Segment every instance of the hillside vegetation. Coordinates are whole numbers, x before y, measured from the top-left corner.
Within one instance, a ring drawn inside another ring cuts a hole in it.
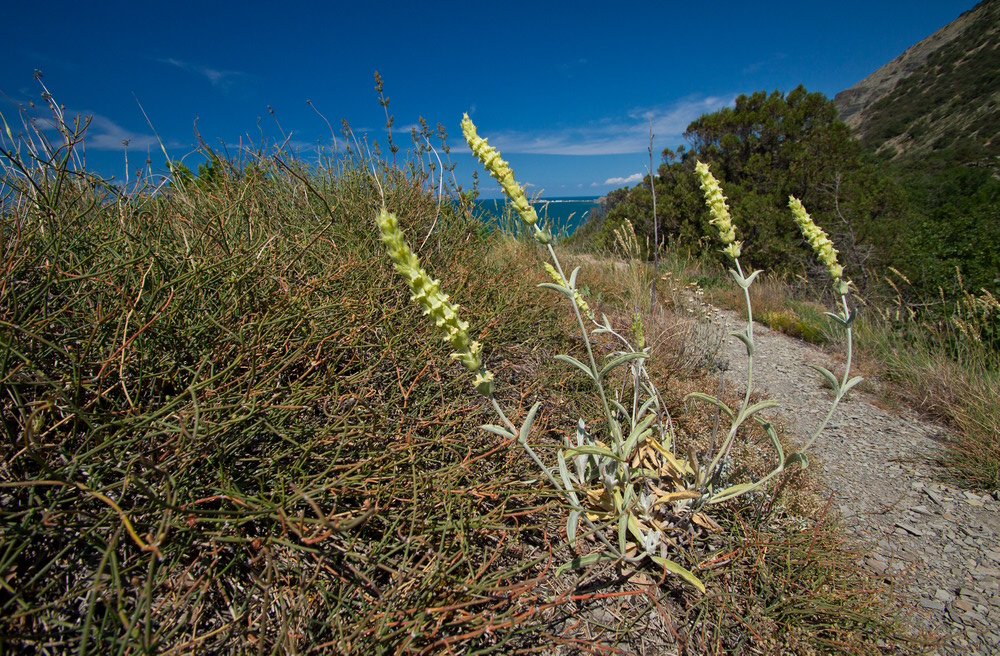
[[[703,596],[665,571],[632,572],[611,564],[558,575],[555,567],[573,556],[562,508],[515,443],[478,428],[489,419],[483,398],[470,394],[468,375],[448,355],[391,267],[373,221],[384,202],[444,290],[461,304],[496,381],[497,395],[519,423],[533,402],[541,403],[530,440],[548,461],[580,416],[585,390],[551,354],[579,351],[579,337],[535,285],[547,279],[532,243],[487,231],[457,189],[451,203],[435,197],[426,151],[418,147],[399,168],[354,149],[310,167],[264,145],[229,161],[206,149],[199,177],[178,168],[164,181],[148,172],[126,190],[89,174],[79,161],[80,128],[64,124],[59,139],[3,141],[2,269],[0,273],[0,384],[4,438],[0,447],[0,649],[57,653],[498,653],[646,651],[697,654],[907,650],[886,588],[863,574],[801,472],[784,474],[768,494],[725,506],[712,524],[672,542],[671,556],[698,573],[708,589]],[[660,356],[650,366],[680,435],[707,440],[714,415],[702,406],[683,411],[682,396],[705,385],[698,372],[669,357],[679,332],[668,313],[647,324],[647,346]],[[618,266],[591,262],[592,302],[624,332],[633,324],[634,308]]]
[[[834,100],[841,114],[867,148],[896,159],[913,161],[928,156],[937,158],[946,155],[957,163],[1000,171],[1000,60],[1000,1],[986,0],[933,35],[922,41],[854,87],[837,94]]]

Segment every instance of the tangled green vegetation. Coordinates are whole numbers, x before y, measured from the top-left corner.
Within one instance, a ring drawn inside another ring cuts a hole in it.
[[[442,167],[420,146],[397,168],[356,146],[310,167],[277,148],[246,151],[231,161],[205,150],[210,175],[142,179],[129,191],[88,174],[79,159],[84,127],[62,122],[54,142],[27,122],[3,141],[0,306],[0,648],[51,653],[516,653],[542,649],[600,653],[657,646],[684,653],[877,652],[905,643],[882,586],[860,572],[800,474],[781,475],[776,489],[737,504],[671,555],[705,583],[704,595],[669,578],[646,580],[606,564],[562,574],[556,568],[572,554],[561,498],[511,441],[477,428],[492,416],[487,399],[468,395],[464,363],[448,362],[385,261],[374,217],[386,206],[428,269],[449,272],[439,291],[461,300],[469,332],[495,377],[496,399],[519,421],[535,406],[533,430],[541,458],[555,457],[568,418],[586,417],[590,391],[550,357],[579,347],[579,338],[534,286],[546,280],[538,255],[522,242],[487,232],[461,201],[440,203],[435,193]],[[693,371],[685,381],[663,391],[662,405],[677,417],[678,435],[704,435],[714,416],[709,406],[682,413],[683,395],[704,384]],[[604,303],[613,326],[630,326],[634,312]],[[647,323],[647,347],[666,348]],[[672,374],[660,366],[647,370],[654,381]]]

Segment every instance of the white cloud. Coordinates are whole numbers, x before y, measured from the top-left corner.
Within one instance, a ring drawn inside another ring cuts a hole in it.
[[[607,179],[603,184],[606,185],[622,186],[635,184],[643,180],[643,174],[639,173],[635,173],[627,177],[615,177]]]
[[[530,132],[516,131],[490,133],[490,141],[505,153],[563,155],[606,155],[643,153],[647,151],[649,144],[650,119],[656,141],[679,140],[691,121],[706,113],[710,113],[733,103],[735,96],[727,97],[710,96],[684,99],[668,105],[646,108],[634,108],[618,119],[605,119],[582,126]]]
[[[159,143],[155,135],[132,131],[121,126],[106,116],[85,112],[81,115],[90,117],[90,122],[84,137],[87,149],[104,150],[124,150],[123,141],[128,141],[128,150],[133,151],[146,151],[147,149],[159,151]],[[164,144],[167,149],[182,147],[178,141],[170,141]]]
[[[200,65],[172,58],[164,58],[155,60],[158,62],[168,64],[178,68],[201,76],[205,78],[211,83],[213,87],[223,90],[229,90],[237,82],[241,79],[249,76],[249,74],[241,71],[222,70]]]

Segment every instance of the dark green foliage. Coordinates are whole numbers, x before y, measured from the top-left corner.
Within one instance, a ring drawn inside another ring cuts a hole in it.
[[[836,239],[849,276],[860,282],[866,277],[863,268],[873,265],[871,245],[892,243],[899,235],[885,228],[887,220],[894,223],[904,214],[905,204],[901,193],[868,159],[837,115],[836,107],[821,94],[809,93],[800,86],[787,94],[758,92],[737,98],[735,106],[698,118],[684,133],[692,148],[666,152],[657,176],[657,213],[664,241],[675,240],[713,253],[723,262],[693,170],[696,160],[708,162],[727,195],[737,228],[737,238],[744,241],[744,262],[755,268],[798,273],[816,268],[787,207],[789,194],[801,199],[819,224]],[[627,191],[609,194],[609,209],[597,241],[610,246],[612,231],[626,219],[632,221],[638,235],[652,238],[651,197],[648,181]]]
[[[963,15],[953,39],[930,53],[925,62],[907,73],[892,90],[858,115],[862,122],[856,127],[865,148],[880,155],[884,171],[898,181],[906,194],[907,211],[886,223],[886,233],[899,236],[883,247],[886,262],[904,273],[911,281],[907,292],[922,302],[941,297],[956,298],[963,287],[975,292],[984,289],[1000,294],[1000,262],[995,245],[1000,239],[1000,103],[1000,1],[987,0]]]

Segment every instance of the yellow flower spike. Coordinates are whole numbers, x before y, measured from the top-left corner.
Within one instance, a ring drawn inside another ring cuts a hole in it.
[[[739,257],[741,250],[741,242],[735,241],[735,231],[726,201],[719,184],[707,165],[699,161],[696,165],[696,172],[700,180],[700,185],[705,197],[705,202],[712,216],[710,223],[718,228],[720,240],[727,247],[722,251],[734,260]]]
[[[838,253],[824,231],[814,222],[800,201],[793,196],[789,196],[789,205],[795,221],[819,259],[826,267],[841,294],[847,293],[847,285],[843,280],[843,267],[838,263],[837,258]]]
[[[423,308],[423,314],[429,317],[456,351],[450,356],[459,362],[468,370],[476,373],[475,384],[477,391],[486,396],[492,396],[492,375],[481,363],[481,345],[476,341],[472,341],[467,332],[469,324],[459,318],[457,312],[459,307],[449,301],[448,296],[439,290],[439,281],[432,279],[420,265],[420,260],[410,249],[394,215],[383,208],[376,220],[381,232],[381,238],[398,273],[407,280],[412,293],[411,298]]]
[[[499,152],[493,147],[489,145],[487,139],[478,136],[476,128],[466,112],[461,123],[463,134],[470,148],[492,177],[499,182],[505,193],[524,222],[530,226],[535,226],[538,218],[535,210],[529,203],[521,186],[515,181],[512,170],[507,162],[501,158]]]

